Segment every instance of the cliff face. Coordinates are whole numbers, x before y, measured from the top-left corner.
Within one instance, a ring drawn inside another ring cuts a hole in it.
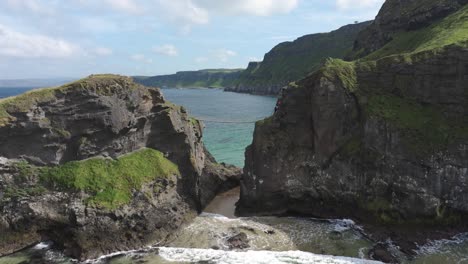
[[[281,88],[296,80],[303,78],[313,71],[318,69],[325,59],[329,57],[341,58],[345,57],[352,47],[358,33],[369,25],[370,21],[361,23],[345,26],[337,30],[327,33],[314,34],[303,36],[292,42],[285,42],[278,45],[266,54],[263,61],[250,63],[248,68],[241,74],[232,87],[228,87],[227,90],[231,91],[247,93],[260,94],[277,95]]]
[[[377,58],[370,56],[354,63],[330,58],[321,69],[287,89],[282,99],[281,107],[273,117],[257,123],[253,143],[246,151],[246,165],[241,183],[241,198],[236,212],[241,215],[262,214],[299,213],[323,217],[352,217],[364,222],[394,225],[439,225],[464,224],[468,213],[467,201],[468,153],[468,34],[457,35],[466,28],[466,5],[458,11],[424,28],[404,40],[395,37],[388,45],[394,50],[379,50],[380,54],[394,53],[404,49],[404,53]],[[402,47],[398,45],[406,41],[415,45]],[[454,38],[446,38],[444,34],[449,34]],[[395,1],[387,1],[386,7]],[[427,31],[435,34],[428,36]],[[420,35],[427,36],[421,40]]]
[[[96,75],[61,87],[34,91],[16,97],[0,100],[0,202],[0,255],[15,251],[44,239],[51,239],[65,248],[66,253],[80,259],[91,258],[114,251],[135,248],[157,242],[162,243],[178,228],[197,214],[223,185],[227,177],[236,176],[236,169],[217,165],[205,149],[201,140],[203,132],[198,121],[189,117],[184,109],[165,101],[160,91],[135,84],[130,78],[110,75]]]
[[[398,33],[411,32],[429,26],[435,22],[455,12],[468,3],[468,0],[444,0],[440,1],[424,0],[420,1],[408,0],[386,0],[374,22],[368,27],[359,33],[353,49],[353,55],[349,56],[351,58],[357,58],[365,56],[384,47],[389,42],[398,37]]]
[[[242,70],[238,69],[229,70],[223,69],[215,69],[211,70],[189,71],[178,72],[175,74],[150,77],[134,77],[135,81],[144,85],[155,87],[184,88],[197,88],[201,87],[205,88],[209,87],[220,88],[231,86],[234,81],[238,78]]]

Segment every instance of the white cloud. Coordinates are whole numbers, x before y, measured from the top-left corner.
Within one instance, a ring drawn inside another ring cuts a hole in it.
[[[218,15],[240,15],[267,16],[287,13],[293,10],[297,7],[300,0],[199,0],[69,0],[65,1],[61,0],[0,0],[0,9],[9,9],[23,13],[24,9],[34,13],[44,13],[48,12],[59,17],[64,11],[73,10],[80,11],[91,12],[100,16],[84,18],[80,23],[87,28],[94,32],[105,29],[113,29],[114,25],[103,22],[106,15],[115,15],[115,13],[120,13],[138,16],[137,19],[146,19],[150,21],[155,18],[163,18],[178,27],[184,32],[189,32],[193,26],[208,24],[211,18]],[[96,23],[96,28],[92,26]]]
[[[222,62],[226,62],[230,59],[229,58],[233,57],[237,55],[237,53],[231,50],[225,49],[220,49],[214,52],[215,57],[219,59]]]
[[[204,57],[197,57],[196,59],[195,57],[195,62],[199,63],[203,63],[208,61],[208,58]]]
[[[156,9],[169,20],[181,26],[184,32],[188,32],[193,25],[201,25],[209,23],[211,16],[216,15],[242,15],[265,16],[288,13],[297,7],[299,0],[238,0],[234,1],[230,0],[169,0],[156,0],[159,5]]]
[[[196,24],[200,25],[203,24],[207,24],[209,21],[209,16],[208,11],[198,6],[191,0],[156,0],[159,5],[159,11],[158,13],[164,16],[169,20],[181,26],[183,31],[188,32],[191,28],[192,25]]]
[[[220,12],[226,14],[245,14],[259,16],[267,16],[275,14],[288,13],[290,12],[298,6],[298,0],[239,0],[235,1],[229,0],[219,0],[215,1],[209,0],[193,0],[193,2],[203,8],[208,10]]]
[[[145,55],[141,54],[135,54],[129,57],[131,58],[131,59],[138,62],[142,62],[144,63],[151,64],[153,62],[152,59],[146,57]]]
[[[133,0],[104,0],[105,3],[115,10],[121,11],[132,14],[138,14],[142,12],[143,11],[139,5]]]
[[[98,55],[99,56],[108,56],[113,54],[113,51],[111,49],[103,47],[99,47],[94,50],[94,54]]]
[[[31,35],[15,31],[5,26],[0,24],[0,55],[12,57],[35,58],[60,58],[69,57],[81,53],[81,49],[77,46],[64,40],[41,35]]]
[[[339,9],[352,9],[369,8],[380,7],[383,3],[386,0],[336,0],[336,4]]]
[[[23,10],[27,10],[34,13],[40,13],[49,14],[53,13],[52,9],[48,8],[48,5],[45,4],[40,2],[40,0],[6,0],[5,2],[7,7],[17,10],[21,11]]]
[[[84,17],[79,19],[79,29],[86,32],[98,33],[113,32],[118,32],[119,28],[115,22],[99,17]]]
[[[177,48],[173,45],[167,44],[160,46],[155,46],[153,47],[153,51],[159,54],[165,55],[168,56],[178,56],[178,52]]]

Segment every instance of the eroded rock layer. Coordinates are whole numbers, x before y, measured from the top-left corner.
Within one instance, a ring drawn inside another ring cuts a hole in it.
[[[224,183],[230,176],[238,178],[238,170],[217,164],[204,148],[202,141],[202,127],[198,121],[188,116],[184,108],[165,101],[159,89],[152,89],[136,84],[128,77],[109,75],[95,75],[61,87],[33,91],[16,97],[4,99],[0,101],[0,224],[0,255],[10,253],[45,239],[51,239],[64,248],[67,254],[80,259],[93,258],[105,253],[136,248],[153,243],[164,243],[176,229],[194,217],[218,191],[224,188]],[[208,179],[219,180],[215,183],[207,184]]]
[[[280,110],[271,118],[257,123],[253,144],[247,149],[245,173],[241,183],[241,198],[238,210],[239,214],[263,214],[296,212],[325,217],[356,217],[362,220],[392,223],[427,222],[444,224],[458,222],[468,213],[467,201],[468,153],[468,49],[456,46],[449,46],[435,53],[431,51],[412,55],[387,57],[376,61],[349,63],[337,60],[330,60],[325,67],[286,92]]]

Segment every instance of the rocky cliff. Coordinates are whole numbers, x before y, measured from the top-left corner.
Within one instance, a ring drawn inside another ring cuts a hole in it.
[[[224,182],[237,174],[236,169],[217,164],[205,149],[202,142],[202,129],[198,121],[188,116],[185,109],[165,101],[160,91],[136,84],[128,77],[109,75],[96,75],[61,87],[37,90],[12,98],[0,100],[0,223],[0,255],[7,254],[46,239],[54,240],[57,246],[64,248],[66,254],[80,259],[93,258],[105,253],[136,248],[153,243],[163,244],[175,230],[195,216],[217,192],[225,187]]]
[[[343,58],[351,51],[354,42],[359,32],[368,26],[372,22],[364,22],[341,27],[340,29],[327,33],[312,34],[303,36],[291,42],[285,42],[278,45],[266,54],[262,62],[254,62],[250,63],[247,69],[241,73],[238,79],[234,82],[232,86],[228,86],[226,90],[238,92],[257,94],[277,95],[280,89],[292,82],[303,78],[313,71],[318,69],[325,59],[329,57],[339,58]]]
[[[175,74],[149,77],[134,77],[135,81],[147,86],[158,87],[181,88],[222,88],[231,86],[233,82],[237,79],[242,71],[242,69],[206,69],[208,70],[190,71],[182,71]]]
[[[358,61],[348,62],[337,59],[329,59],[322,68],[288,88],[283,95],[281,106],[273,117],[257,123],[253,143],[246,151],[246,165],[241,183],[241,197],[236,211],[240,215],[297,213],[323,217],[351,217],[361,222],[389,226],[410,226],[418,228],[425,226],[450,226],[465,225],[468,214],[468,186],[466,180],[468,176],[468,49],[467,18],[468,8],[465,4],[458,10],[410,33],[402,33],[387,43],[385,47]],[[436,6],[424,6],[427,10],[437,9],[440,1],[432,3]],[[398,1],[412,6],[415,1]],[[384,8],[397,1],[387,0]],[[382,21],[382,16],[375,21]]]

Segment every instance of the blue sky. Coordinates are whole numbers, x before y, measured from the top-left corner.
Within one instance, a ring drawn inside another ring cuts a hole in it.
[[[263,60],[263,55],[278,43],[293,40],[302,35],[333,30],[345,24],[374,19],[384,0],[0,0],[0,79],[71,77],[75,78],[95,73],[114,73],[128,75],[152,75],[167,74],[182,70],[192,70],[208,68],[244,68],[250,60]]]

